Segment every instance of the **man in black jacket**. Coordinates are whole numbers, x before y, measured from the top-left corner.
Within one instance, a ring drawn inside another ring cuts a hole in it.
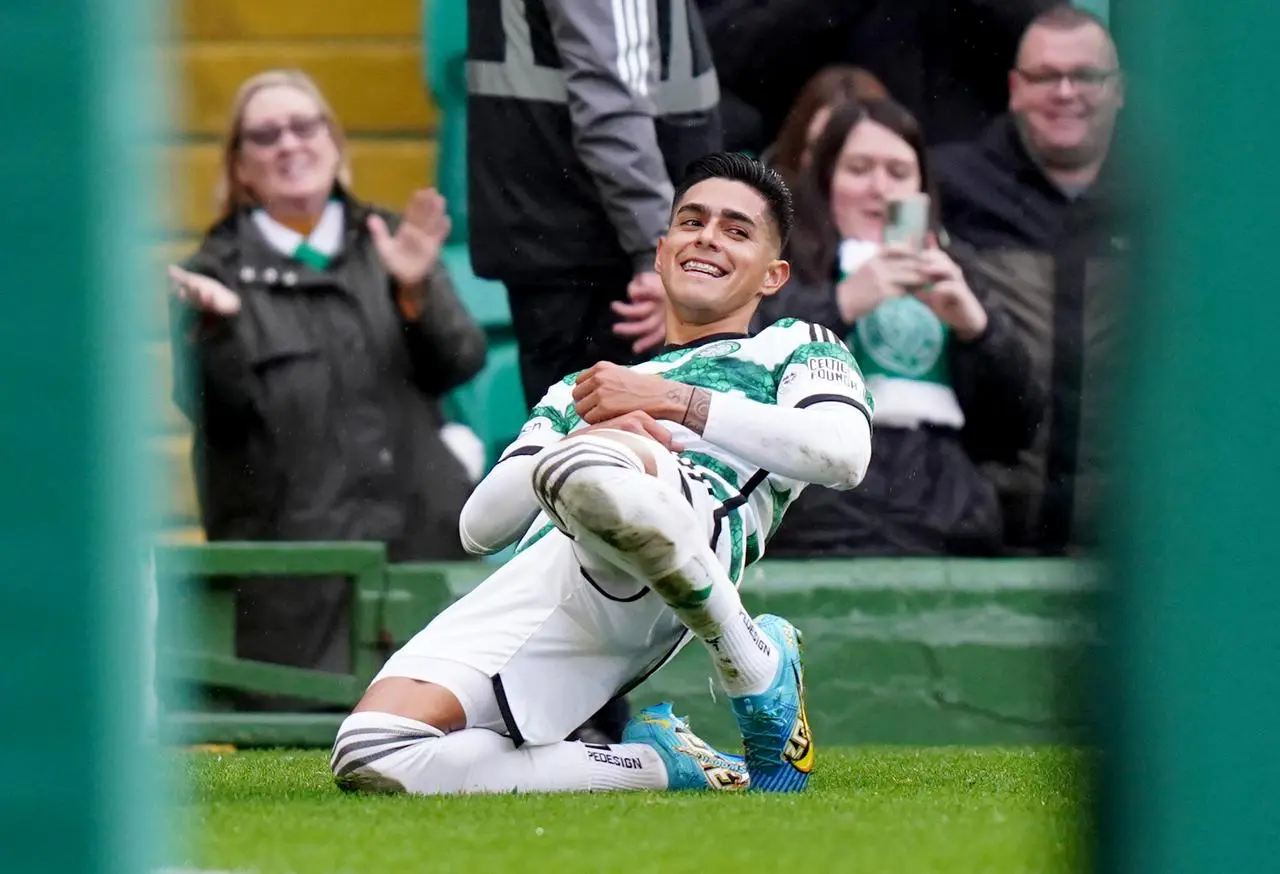
[[[494,0],[468,0],[468,143],[471,258],[477,275],[503,282],[507,286],[527,405],[534,406],[552,382],[603,359],[622,364],[662,342],[664,296],[654,268],[655,244],[668,223],[673,177],[680,176],[690,160],[720,148],[719,90],[696,6],[689,0],[533,0],[515,5]]]
[[[1105,470],[1102,417],[1121,300],[1118,275],[1126,240],[1120,232],[1114,169],[1107,159],[1124,94],[1116,49],[1100,20],[1066,4],[1039,16],[1024,35],[1010,80],[1009,114],[993,123],[978,142],[939,149],[935,160],[943,221],[948,231],[979,250],[970,264],[1013,318],[1032,356],[1031,367],[1047,398],[1043,428],[1017,464],[992,468],[1004,507],[1007,547],[1016,553],[1059,554],[1092,543]]]

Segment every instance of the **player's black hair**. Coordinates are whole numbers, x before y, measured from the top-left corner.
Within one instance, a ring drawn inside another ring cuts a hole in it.
[[[730,152],[718,152],[705,155],[690,163],[683,178],[675,190],[672,208],[673,213],[689,189],[701,182],[715,177],[743,183],[758,192],[766,201],[768,214],[778,234],[780,250],[785,249],[794,223],[794,210],[791,192],[781,175],[776,171],[742,153]]]

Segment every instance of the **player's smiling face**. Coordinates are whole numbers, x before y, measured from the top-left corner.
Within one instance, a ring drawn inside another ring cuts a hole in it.
[[[715,177],[692,186],[678,202],[667,234],[659,243],[657,262],[659,272],[673,309],[687,323],[704,324],[716,321],[749,307],[752,312],[759,296],[772,294],[786,282],[790,266],[779,258],[778,232],[769,216],[765,198],[747,184]]]

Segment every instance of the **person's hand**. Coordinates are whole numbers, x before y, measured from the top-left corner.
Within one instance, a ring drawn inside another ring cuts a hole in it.
[[[622,337],[633,338],[632,352],[639,354],[661,344],[665,339],[666,293],[659,277],[655,272],[644,272],[634,276],[627,288],[628,301],[617,301],[612,304],[613,311],[623,319],[614,325],[614,333]]]
[[[655,440],[669,451],[680,452],[682,447],[673,440],[669,430],[647,413],[640,411],[634,411],[616,417],[598,422],[578,431],[573,432],[575,436],[595,430],[620,430]]]
[[[985,332],[988,322],[987,312],[968,286],[961,269],[943,250],[931,246],[920,255],[920,271],[929,284],[916,294],[917,298],[929,307],[940,320],[949,326],[961,341],[971,341],[978,338]]]
[[[168,270],[172,295],[196,311],[215,316],[228,317],[236,314],[241,310],[241,297],[213,278],[190,272],[171,264]]]
[[[423,281],[437,263],[441,249],[450,232],[451,223],[446,211],[445,199],[434,189],[419,189],[411,196],[402,220],[393,237],[381,216],[373,215],[368,220],[368,226],[376,249],[386,269],[401,289],[421,289]]]
[[[910,293],[924,283],[919,254],[909,244],[890,244],[885,246],[853,273],[836,286],[837,303],[844,322],[851,324],[874,310],[888,299]]]
[[[578,375],[573,391],[576,412],[588,424],[595,424],[633,412],[643,412],[655,418],[679,422],[690,397],[691,387],[651,374],[642,374],[610,362],[600,362]]]

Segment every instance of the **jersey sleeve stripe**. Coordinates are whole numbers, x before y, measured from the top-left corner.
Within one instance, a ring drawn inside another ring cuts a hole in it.
[[[821,403],[841,403],[853,406],[866,416],[869,424],[873,424],[872,415],[866,405],[846,395],[826,393],[810,395],[802,399],[794,405],[798,410]]]

